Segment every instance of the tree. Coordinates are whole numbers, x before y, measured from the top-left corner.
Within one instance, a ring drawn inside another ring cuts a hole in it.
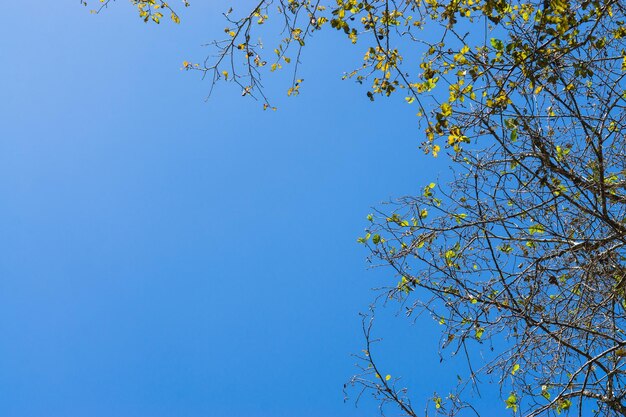
[[[426,310],[441,324],[441,347],[455,353],[489,341],[495,350],[478,364],[470,361],[469,374],[452,395],[432,399],[436,412],[449,415],[475,410],[464,399],[463,390],[476,389],[478,375],[497,375],[504,407],[524,416],[549,415],[571,412],[606,416],[626,414],[626,139],[626,40],[626,3],[620,0],[528,0],[339,0],[326,4],[320,0],[263,0],[239,18],[230,10],[226,15],[225,39],[213,42],[217,55],[201,64],[183,63],[186,69],[201,71],[215,83],[223,79],[241,85],[242,94],[260,98],[265,108],[272,107],[260,83],[263,74],[292,65],[294,74],[287,94],[298,94],[301,84],[297,71],[303,48],[319,29],[335,28],[365,52],[363,64],[345,76],[369,84],[368,99],[400,93],[409,105],[416,105],[423,136],[422,149],[435,157],[445,151],[454,173],[448,183],[426,185],[420,195],[405,197],[367,217],[371,224],[360,241],[370,250],[371,257],[392,268],[398,276],[386,295],[406,304],[409,315]],[[363,321],[367,346],[362,357],[363,373],[353,378],[351,384],[371,391],[385,404],[395,404],[404,415],[416,416],[406,390],[380,372],[371,352],[371,321]],[[165,8],[177,24],[180,18],[165,2],[132,0],[143,19],[160,23]],[[256,33],[274,19],[280,22],[277,47],[264,48]]]

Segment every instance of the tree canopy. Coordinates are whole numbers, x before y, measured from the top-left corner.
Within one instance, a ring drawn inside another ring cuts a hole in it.
[[[230,9],[225,15],[224,39],[213,41],[216,54],[201,63],[184,62],[185,69],[203,72],[214,84],[222,80],[239,84],[243,94],[259,98],[267,109],[273,105],[262,87],[262,78],[270,72],[291,68],[289,95],[298,95],[302,82],[297,73],[305,45],[321,30],[334,30],[349,39],[363,56],[362,66],[347,69],[346,78],[365,84],[367,98],[397,95],[416,109],[423,151],[435,157],[446,154],[455,175],[448,183],[424,185],[421,194],[404,197],[368,216],[369,226],[359,241],[370,250],[371,258],[391,268],[397,274],[386,294],[406,305],[408,315],[427,310],[441,325],[441,348],[455,354],[489,342],[494,350],[469,366],[468,374],[451,394],[433,397],[433,410],[446,415],[477,412],[463,395],[476,387],[479,375],[494,375],[502,390],[502,407],[517,415],[532,416],[575,412],[579,415],[626,415],[626,195],[626,40],[626,4],[622,1],[557,0],[527,1],[497,0],[339,0],[335,1],[261,0],[248,11]],[[364,372],[351,380],[352,384],[369,390],[385,404],[395,404],[404,415],[417,416],[406,390],[390,377],[382,377],[370,351],[370,324],[364,326],[368,346],[361,358]],[[178,24],[180,15],[166,1],[132,0],[144,20],[159,23],[166,17]]]

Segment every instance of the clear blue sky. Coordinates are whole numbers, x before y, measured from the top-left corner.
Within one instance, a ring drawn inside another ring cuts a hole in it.
[[[356,409],[352,401],[343,404],[342,384],[354,373],[352,354],[362,348],[359,316],[376,294],[369,289],[397,280],[389,270],[367,270],[366,251],[355,242],[365,226],[369,208],[393,197],[413,193],[445,171],[445,157],[436,161],[421,154],[414,108],[400,98],[368,102],[364,88],[339,78],[362,57],[362,46],[352,46],[332,32],[320,34],[304,53],[302,95],[294,100],[285,98],[286,82],[279,76],[267,82],[280,111],[263,113],[259,103],[241,97],[238,90],[224,85],[205,103],[209,83],[179,69],[183,60],[201,60],[207,51],[200,45],[224,33],[219,13],[227,3],[196,2],[182,14],[182,24],[144,25],[127,2],[121,1],[105,13],[94,17],[76,1],[54,2],[6,1],[0,33],[0,297],[0,417],[151,417],[170,416],[251,417],[376,416],[376,405],[366,400]],[[391,304],[379,322],[377,334],[386,337],[379,354],[389,374],[405,374],[419,410],[427,397],[457,377],[438,364],[436,328],[427,319],[411,326],[401,317],[393,318],[399,307]]]

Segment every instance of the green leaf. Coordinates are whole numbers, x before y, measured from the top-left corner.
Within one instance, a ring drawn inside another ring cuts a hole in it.
[[[495,38],[491,38],[490,43],[493,48],[499,51],[500,51],[504,49],[504,46],[501,40]]]
[[[557,405],[556,410],[557,414],[559,414],[563,411],[564,411],[568,410],[571,406],[572,404],[571,400],[567,399],[563,399],[565,400],[561,400]]]
[[[435,397],[434,400],[436,409],[440,409],[442,405],[442,401],[441,397]]]
[[[505,400],[506,407],[507,409],[511,408],[514,412],[517,412],[518,406],[517,402],[517,398],[515,394],[513,393],[511,393],[509,397]]]
[[[475,333],[476,339],[480,340],[482,337],[484,333],[485,329],[482,327],[480,327],[476,329]]]

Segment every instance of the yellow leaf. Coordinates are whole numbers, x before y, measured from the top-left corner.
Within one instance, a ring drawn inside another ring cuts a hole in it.
[[[391,375],[387,374],[389,375],[386,375],[385,380],[388,381],[391,379]]]
[[[171,17],[172,21],[176,23],[177,24],[181,23],[180,22],[180,19],[176,14],[172,12]]]
[[[441,114],[445,117],[447,117],[451,115],[452,113],[452,109],[449,103],[443,103],[440,108],[441,108]]]

